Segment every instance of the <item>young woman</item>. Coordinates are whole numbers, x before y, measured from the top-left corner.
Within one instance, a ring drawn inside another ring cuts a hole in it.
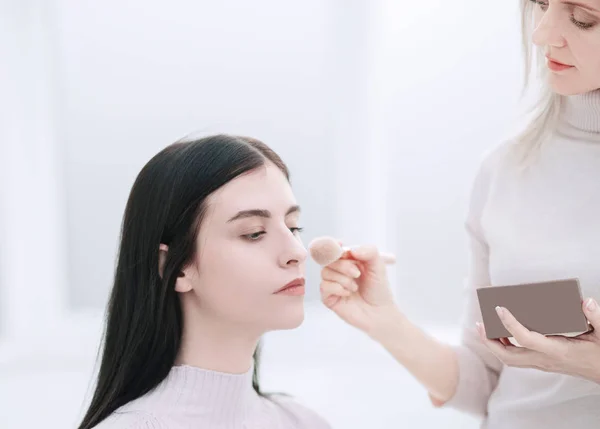
[[[257,140],[241,137],[218,135],[194,141],[176,143],[161,151],[146,164],[135,181],[125,210],[118,260],[108,311],[102,359],[94,395],[79,429],[290,428],[322,429],[329,427],[319,416],[289,399],[262,394],[258,380],[258,343],[266,331],[296,328],[303,321],[304,269],[307,253],[300,239],[299,209],[290,186],[288,170],[276,153]]]
[[[363,330],[382,345],[424,385],[435,405],[455,408],[481,416],[486,429],[600,429],[600,226],[600,0],[565,1],[561,0],[539,1],[521,0],[526,48],[530,35],[540,50],[540,59],[546,90],[528,128],[514,140],[500,145],[485,158],[475,179],[466,224],[470,242],[470,268],[467,280],[467,301],[461,345],[454,347],[438,342],[409,321],[392,300],[383,266],[374,247],[366,247],[345,255],[344,259],[322,269],[321,289],[323,302],[347,322]],[[546,337],[527,330],[506,309],[498,308],[500,318],[523,348],[513,346],[505,340],[489,342],[484,333],[475,289],[486,286],[544,281],[578,276],[584,293],[583,311],[596,330],[576,338]],[[353,278],[351,269],[357,263],[362,275]],[[528,30],[531,23],[536,27],[532,33]]]

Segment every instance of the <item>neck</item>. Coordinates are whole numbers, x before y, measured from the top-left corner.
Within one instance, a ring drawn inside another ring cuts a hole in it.
[[[561,114],[561,120],[559,126],[559,131],[563,134],[577,139],[591,141],[600,141],[600,89],[586,93],[575,95],[567,96],[563,98]]]
[[[260,335],[249,332],[248,327],[227,323],[205,311],[199,311],[197,304],[192,304],[192,296],[181,299],[183,314],[183,327],[182,340],[177,358],[168,375],[145,400],[150,409],[167,409],[182,419],[199,422],[199,426],[224,429],[233,429],[243,427],[260,412],[262,401],[260,394],[255,390],[253,380],[256,363],[253,357]],[[133,400],[132,406],[136,406]]]
[[[176,364],[181,365],[186,365],[229,374],[245,374],[253,364],[253,356],[261,336],[256,333],[250,333],[247,328],[238,324],[223,322],[210,315],[202,314],[197,311],[184,311],[184,326],[181,345]]]
[[[203,368],[209,366],[205,360],[192,360],[190,365],[183,363],[172,367],[168,375],[154,390],[146,399],[146,405],[150,410],[165,409],[183,420],[196,421],[200,427],[206,427],[224,429],[235,429],[243,427],[257,415],[260,410],[262,399],[258,392],[254,389],[253,381],[254,371],[254,361],[244,373],[232,373],[236,370],[231,366],[226,368],[228,372],[221,372]]]

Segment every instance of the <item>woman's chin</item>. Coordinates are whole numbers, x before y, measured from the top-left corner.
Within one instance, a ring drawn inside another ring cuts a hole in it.
[[[552,90],[556,93],[563,96],[570,96],[584,94],[595,90],[596,86],[592,85],[586,85],[580,80],[574,79],[571,77],[556,75],[551,75],[549,78],[549,83]]]
[[[286,308],[284,313],[281,314],[279,318],[275,321],[273,330],[288,330],[295,329],[301,326],[304,320],[305,315],[304,311],[304,307],[301,303],[300,305],[296,305]]]

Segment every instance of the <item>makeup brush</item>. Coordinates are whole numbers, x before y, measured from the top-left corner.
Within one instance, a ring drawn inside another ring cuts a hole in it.
[[[337,240],[331,237],[324,236],[313,239],[308,246],[309,252],[314,261],[321,266],[326,266],[339,259],[345,251],[351,250],[349,247],[342,247]],[[396,262],[396,258],[393,254],[381,252],[379,252],[385,264],[392,264]]]

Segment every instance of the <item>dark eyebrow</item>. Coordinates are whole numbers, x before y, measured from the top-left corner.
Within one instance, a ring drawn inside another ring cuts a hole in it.
[[[592,11],[596,12],[600,12],[600,10],[596,9],[593,7],[586,4],[581,3],[572,1],[564,1],[563,3],[571,5],[576,6]]]
[[[252,209],[250,210],[244,210],[239,212],[234,216],[227,221],[228,223],[237,220],[245,218],[254,217],[270,218],[271,216],[270,211],[261,209]],[[301,212],[300,207],[301,206],[295,205],[290,207],[285,214],[286,218],[289,214]]]

